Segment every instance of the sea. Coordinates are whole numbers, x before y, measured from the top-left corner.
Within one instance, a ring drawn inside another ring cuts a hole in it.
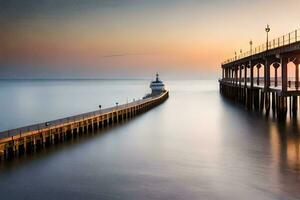
[[[170,92],[170,98],[159,106],[128,121],[61,143],[54,145],[31,154],[27,154],[17,158],[0,162],[0,200],[18,199],[39,200],[61,199],[84,200],[89,199],[106,200],[141,200],[145,199],[164,200],[286,200],[300,199],[300,145],[299,120],[288,119],[284,122],[278,122],[275,118],[256,111],[248,111],[244,107],[233,103],[220,95],[217,80],[164,80],[166,87]],[[0,80],[0,132],[6,130],[74,115],[99,109],[99,104],[104,108],[113,106],[117,103],[122,104],[141,98],[150,91],[149,84],[151,80]]]

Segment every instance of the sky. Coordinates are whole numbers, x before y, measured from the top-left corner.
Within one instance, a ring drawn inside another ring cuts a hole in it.
[[[0,79],[19,78],[147,78],[158,72],[165,78],[186,79],[206,79],[220,77],[220,63],[228,58],[233,56],[235,51],[248,51],[250,38],[254,41],[254,46],[264,42],[266,36],[264,30],[267,23],[271,28],[270,37],[274,38],[300,28],[299,0],[198,0],[64,0],[0,0]]]

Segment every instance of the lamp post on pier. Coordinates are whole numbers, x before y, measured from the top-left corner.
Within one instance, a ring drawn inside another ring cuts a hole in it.
[[[250,75],[250,85],[252,89],[253,87],[253,74],[252,59],[252,49],[253,43],[252,38],[249,42],[250,48],[250,57],[251,55],[249,63]],[[247,83],[247,68],[246,66],[245,76],[246,80],[245,81],[245,86]]]
[[[269,34],[270,30],[271,30],[269,25],[267,23],[267,27],[265,29],[267,35],[266,42],[266,46],[265,61],[265,71],[264,69],[265,73],[263,74],[265,74],[264,81],[265,79],[264,84],[265,82],[265,88],[268,88],[270,85],[270,67],[267,61],[268,52],[269,46]]]
[[[268,46],[269,40],[268,42],[269,38],[269,34],[270,30],[271,30],[269,25],[267,25],[267,28],[266,26],[265,30],[267,34],[266,47],[266,53],[268,50],[268,48],[269,44]]]

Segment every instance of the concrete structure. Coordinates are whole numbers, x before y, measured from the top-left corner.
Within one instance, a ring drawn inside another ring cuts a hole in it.
[[[288,109],[289,109],[291,116],[297,117],[298,103],[298,97],[300,94],[299,72],[300,56],[300,30],[295,30],[295,31],[283,36],[270,41],[267,39],[267,43],[252,49],[252,42],[250,42],[250,51],[230,59],[229,59],[222,63],[222,77],[219,81],[221,94],[235,101],[244,105],[249,109],[254,109],[264,111],[267,115],[271,109],[274,115],[278,117],[278,119],[285,119]]]
[[[87,133],[90,131],[121,122],[121,121],[129,119],[150,109],[164,102],[169,97],[169,92],[166,91],[157,96],[135,101],[130,103],[92,112],[57,120],[16,129],[3,132],[0,132],[0,160],[10,157],[19,155],[20,153],[24,153],[34,151],[39,148],[45,147],[48,144],[52,144],[76,137],[81,134]]]

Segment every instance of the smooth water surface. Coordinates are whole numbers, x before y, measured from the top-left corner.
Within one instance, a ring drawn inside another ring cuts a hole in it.
[[[237,200],[300,199],[300,152],[298,123],[294,122],[279,124],[271,118],[268,119],[258,113],[250,113],[241,107],[230,103],[219,95],[217,81],[185,81],[165,81],[170,92],[170,98],[162,105],[127,122],[63,144],[59,144],[32,155],[28,155],[9,161],[0,163],[0,199],[135,199],[178,199]],[[113,81],[93,80],[85,81],[0,81],[0,111],[0,130],[11,128],[97,109],[98,104],[108,106],[117,101],[121,103],[141,97],[148,91],[149,80],[123,80]]]

